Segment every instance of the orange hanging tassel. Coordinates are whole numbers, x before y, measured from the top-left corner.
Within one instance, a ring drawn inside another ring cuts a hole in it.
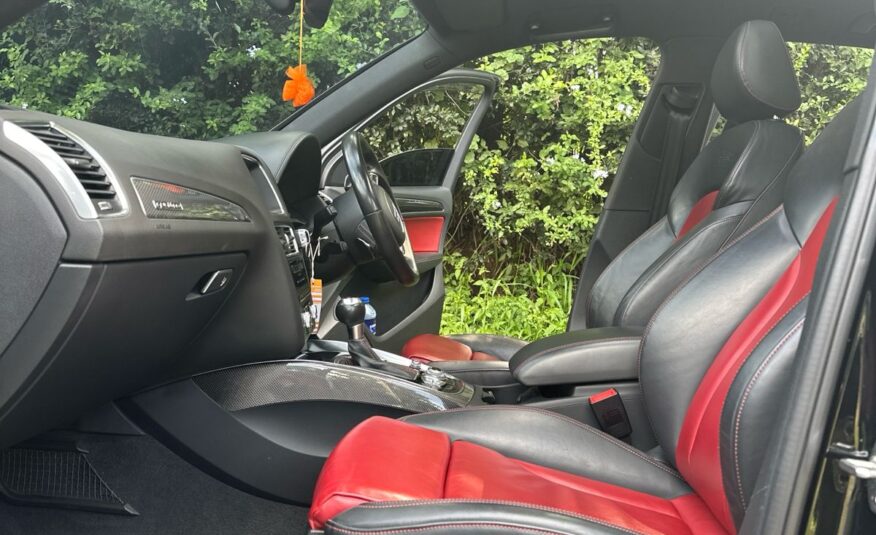
[[[284,101],[292,101],[293,107],[299,107],[304,105],[311,101],[315,95],[315,88],[313,83],[309,78],[307,74],[307,67],[303,62],[303,26],[304,24],[305,0],[301,0],[300,5],[299,28],[299,61],[296,67],[288,67],[286,71],[286,75],[289,79],[284,84],[282,95]]]
[[[289,79],[284,84],[282,97],[284,101],[291,101],[294,107],[303,106],[312,100],[315,95],[315,89],[312,81],[308,78],[306,65],[301,64],[295,67],[287,67],[286,74]]]

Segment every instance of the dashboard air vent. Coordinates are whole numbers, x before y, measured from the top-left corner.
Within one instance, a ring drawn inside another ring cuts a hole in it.
[[[38,138],[62,158],[79,180],[88,195],[92,200],[99,213],[105,213],[119,210],[121,207],[117,200],[117,195],[106,173],[92,155],[78,143],[48,123],[36,122],[17,123],[23,128]]]

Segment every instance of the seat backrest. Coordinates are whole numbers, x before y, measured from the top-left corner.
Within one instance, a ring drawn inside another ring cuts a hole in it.
[[[778,28],[770,21],[752,21],[744,24],[733,33],[718,55],[711,82],[711,91],[717,108],[728,121],[728,128],[705,147],[681,178],[671,197],[667,214],[615,258],[595,282],[586,301],[586,327],[643,326],[669,292],[696,266],[747,229],[778,204],[788,172],[804,149],[800,131],[773,117],[786,115],[800,107],[800,91],[786,45]]]
[[[673,290],[648,323],[640,350],[640,378],[648,415],[658,442],[690,485],[731,533],[741,522],[770,437],[787,390],[819,255],[843,181],[845,163],[860,105],[856,100],[837,116],[794,166],[778,207],[710,259]]]

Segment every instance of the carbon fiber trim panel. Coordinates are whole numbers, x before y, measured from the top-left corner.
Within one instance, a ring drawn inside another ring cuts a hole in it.
[[[173,219],[248,222],[250,218],[243,208],[236,204],[210,194],[173,184],[144,178],[132,177],[131,180],[145,215],[151,219]]]
[[[228,411],[236,411],[273,404],[301,401],[339,401],[356,402],[395,408],[419,413],[444,410],[468,406],[474,395],[474,391],[469,385],[459,394],[444,393],[414,383],[362,368],[312,361],[300,361],[272,362],[229,368],[197,376],[192,379],[207,395]]]

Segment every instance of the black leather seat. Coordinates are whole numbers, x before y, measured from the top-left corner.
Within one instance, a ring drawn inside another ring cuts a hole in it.
[[[795,165],[777,207],[704,262],[672,290],[648,322],[640,347],[640,379],[646,411],[664,459],[659,460],[595,429],[559,415],[525,407],[486,407],[411,416],[401,421],[375,417],[358,426],[336,447],[319,478],[310,515],[311,526],[329,534],[370,533],[552,533],[729,534],[737,532],[750,502],[781,403],[788,389],[818,259],[841,189],[844,163],[854,130],[859,103],[847,106]]]
[[[798,130],[774,118],[792,113],[800,105],[800,92],[786,46],[777,27],[772,22],[752,21],[739,28],[731,37],[718,56],[711,82],[711,89],[716,106],[732,126],[706,146],[682,177],[671,198],[667,215],[618,255],[595,282],[586,301],[586,327],[643,326],[672,289],[703,261],[746,231],[775,206],[790,168],[802,152],[803,142]],[[457,360],[508,360],[528,342],[502,336],[473,334],[449,337],[426,334],[412,338],[401,351],[404,356],[427,362]]]

